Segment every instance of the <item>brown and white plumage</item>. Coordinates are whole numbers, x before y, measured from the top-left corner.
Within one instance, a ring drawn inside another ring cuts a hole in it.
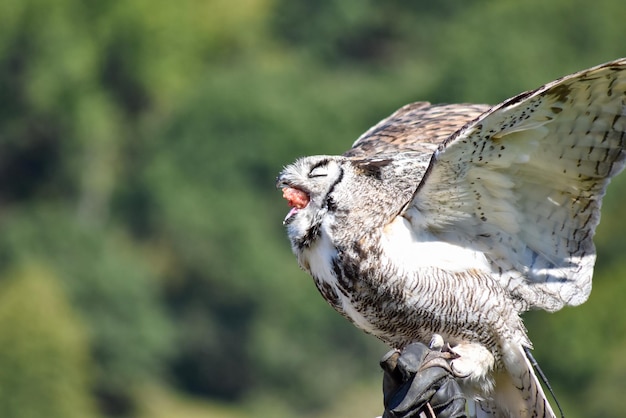
[[[433,334],[440,334],[462,356],[451,364],[462,375],[465,389],[478,403],[478,416],[505,417],[554,416],[523,350],[530,345],[519,313],[534,308],[556,311],[564,306],[582,304],[589,296],[595,257],[593,234],[599,221],[601,201],[611,177],[623,169],[626,157],[626,58],[576,73],[515,97],[493,107],[482,105],[431,105],[423,102],[407,105],[363,134],[343,156],[306,157],[287,167],[278,178],[278,185],[302,198],[285,220],[292,246],[301,266],[312,275],[319,290],[331,305],[360,328],[399,349],[412,341],[428,342]]]

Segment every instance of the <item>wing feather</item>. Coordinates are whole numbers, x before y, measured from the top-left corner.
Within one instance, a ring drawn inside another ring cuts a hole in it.
[[[446,104],[432,105],[427,102],[416,102],[404,106],[368,130],[356,140],[351,149],[346,152],[343,156],[363,158],[378,157],[387,154],[395,154],[399,152],[434,152],[441,143],[466,124],[475,119],[481,114],[492,107],[487,105],[463,104]]]
[[[515,299],[525,302],[525,308],[540,308],[553,311],[567,305],[576,305],[585,301],[590,293],[595,251],[592,239],[600,217],[601,200],[611,177],[624,169],[626,138],[626,60],[620,59],[562,78],[533,91],[527,92],[496,106],[450,136],[436,151],[405,215],[411,218],[411,211],[417,210],[426,227],[443,239],[483,251],[501,283]]]

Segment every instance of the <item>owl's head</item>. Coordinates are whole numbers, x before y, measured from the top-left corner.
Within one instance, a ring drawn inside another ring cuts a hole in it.
[[[283,190],[283,196],[288,202],[291,208],[283,222],[287,226],[289,237],[295,249],[309,246],[319,237],[321,224],[325,216],[337,210],[337,188],[344,178],[346,157],[337,156],[313,156],[300,159],[285,168],[277,178],[277,186]]]
[[[284,220],[293,249],[297,253],[310,246],[325,233],[336,244],[345,244],[375,228],[383,226],[399,213],[412,196],[416,186],[415,179],[419,178],[425,169],[424,165],[417,159],[389,158],[378,157],[367,159],[360,159],[342,156],[313,156],[300,159],[285,168],[277,178],[277,186],[283,190],[283,195],[290,205],[291,209]]]

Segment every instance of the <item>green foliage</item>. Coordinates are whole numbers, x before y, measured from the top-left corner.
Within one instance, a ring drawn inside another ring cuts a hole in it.
[[[624,55],[622,23],[626,3],[599,0],[591,7],[579,0],[538,1],[339,1],[297,2],[280,0],[202,1],[133,0],[87,4],[76,0],[29,0],[0,3],[0,341],[26,341],[26,332],[37,332],[75,355],[56,363],[68,369],[68,386],[83,382],[75,397],[45,397],[35,370],[0,374],[17,382],[11,390],[22,391],[11,400],[0,393],[0,409],[25,405],[39,411],[73,407],[88,417],[94,398],[103,414],[114,416],[148,415],[155,398],[191,417],[200,412],[168,397],[142,391],[146,380],[172,386],[183,393],[245,406],[246,416],[315,416],[355,381],[379,381],[377,360],[386,348],[353,328],[322,301],[309,278],[298,269],[281,225],[286,206],[272,185],[280,168],[300,155],[343,152],[362,131],[401,105],[413,101],[494,103],[567,73]],[[607,306],[618,306],[624,285],[622,202],[626,180],[618,179],[609,190],[597,239],[599,258],[594,294],[586,305],[550,315],[537,311],[526,318],[540,362],[573,411],[619,416],[613,393],[619,393],[624,367],[618,360],[626,323]],[[39,368],[46,352],[0,344],[0,353],[26,369],[30,361]],[[30,322],[37,306],[56,306]],[[24,294],[31,291],[37,304],[27,305]],[[332,412],[344,416],[342,402]],[[33,393],[18,389],[33,383]],[[40,266],[21,273],[20,266]]]
[[[163,362],[170,350],[171,329],[162,307],[157,304],[158,298],[157,283],[153,272],[139,258],[128,256],[133,250],[132,244],[119,234],[111,233],[103,237],[101,233],[77,223],[65,213],[47,207],[30,213],[6,215],[0,226],[0,250],[5,266],[18,266],[25,263],[39,262],[46,266],[49,273],[59,278],[68,297],[88,328],[89,344],[91,355],[94,361],[95,390],[122,405],[130,402],[128,391],[145,379],[156,377],[163,371]]]
[[[88,342],[84,326],[78,318],[61,291],[57,280],[44,269],[34,266],[25,266],[6,275],[0,286],[0,389],[0,416],[16,418],[54,417],[63,418],[84,418],[96,416],[93,402],[90,396],[88,366]]]

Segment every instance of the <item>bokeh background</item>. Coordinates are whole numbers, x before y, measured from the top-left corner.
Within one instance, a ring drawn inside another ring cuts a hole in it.
[[[303,155],[342,153],[361,132],[403,104],[414,101],[495,103],[569,73],[626,55],[626,2],[615,0],[386,1],[358,0],[100,0],[10,0],[0,2],[0,417],[107,418],[375,417],[381,408],[379,359],[387,348],[361,333],[326,305],[292,255],[281,222],[288,208],[273,183],[282,166]],[[599,255],[591,300],[583,306],[553,314],[537,312],[525,317],[537,356],[569,417],[622,417],[626,385],[626,263],[625,174],[610,186],[596,240]]]

